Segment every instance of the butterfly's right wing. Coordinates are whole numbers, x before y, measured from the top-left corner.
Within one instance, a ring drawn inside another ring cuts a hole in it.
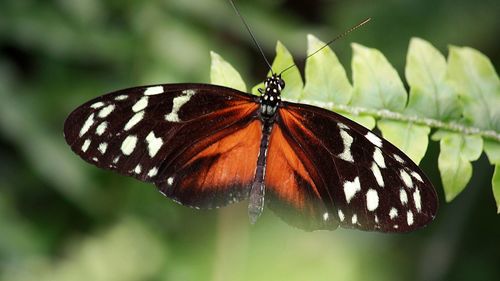
[[[72,112],[65,122],[64,131],[66,140],[74,152],[88,162],[101,168],[110,169],[125,175],[131,176],[143,181],[155,183],[164,194],[183,204],[195,207],[206,208],[223,205],[246,198],[254,173],[260,135],[260,122],[257,117],[258,103],[256,97],[228,88],[202,84],[167,84],[132,88],[114,92],[87,102]],[[252,166],[248,160],[255,158]],[[232,167],[223,171],[222,167]]]
[[[437,196],[431,182],[413,161],[393,145],[362,126],[336,113],[320,108],[306,105],[284,102],[278,111],[275,127],[271,135],[267,167],[269,171],[266,175],[266,186],[269,196],[269,207],[291,224],[307,229],[331,229],[339,225],[346,228],[387,232],[408,232],[424,226],[435,217],[437,210]],[[288,172],[276,175],[276,171],[284,170]]]

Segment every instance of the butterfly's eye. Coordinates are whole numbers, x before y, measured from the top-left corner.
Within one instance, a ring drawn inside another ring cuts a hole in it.
[[[283,90],[285,87],[285,81],[281,79],[278,80],[278,81],[280,89],[281,90]]]

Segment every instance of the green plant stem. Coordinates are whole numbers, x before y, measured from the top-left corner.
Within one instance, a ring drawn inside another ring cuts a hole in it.
[[[468,126],[453,121],[445,122],[439,120],[413,115],[409,115],[397,112],[395,112],[383,109],[371,109],[367,108],[336,104],[331,102],[325,102],[305,100],[301,100],[300,102],[336,111],[346,112],[355,115],[369,115],[378,118],[405,122],[409,122],[421,125],[425,125],[433,128],[453,131],[468,135],[477,135],[500,142],[500,133],[492,130],[484,130],[476,127]]]

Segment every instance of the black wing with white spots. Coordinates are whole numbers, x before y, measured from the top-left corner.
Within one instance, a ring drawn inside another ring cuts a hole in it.
[[[223,191],[217,184],[222,181],[219,176],[215,178],[210,175],[199,173],[198,162],[191,161],[194,157],[199,161],[211,161],[220,155],[198,155],[221,140],[227,141],[226,137],[237,129],[245,128],[254,120],[258,118],[255,113],[258,109],[258,98],[229,88],[203,84],[166,84],[125,89],[99,97],[84,104],[71,113],[64,125],[65,138],[72,150],[88,162],[101,168],[110,169],[125,175],[132,176],[143,181],[155,183],[163,193],[181,203],[195,207],[210,207],[214,205],[222,205],[245,198],[248,192],[240,174],[236,173],[231,179],[225,179]],[[199,192],[193,191],[192,179],[198,183]],[[233,155],[226,153],[225,159],[235,159]],[[246,177],[253,176],[247,172]]]
[[[293,147],[297,155],[306,155],[301,162],[306,172],[296,173],[295,177],[308,184],[308,189],[316,191],[309,196],[311,202],[315,202],[314,210],[304,226],[302,221],[288,221],[302,228],[313,229],[331,229],[339,225],[343,227],[386,232],[407,232],[423,227],[435,217],[438,205],[437,196],[431,182],[413,161],[393,145],[362,126],[333,112],[312,106],[285,102],[279,110],[276,122],[286,137],[288,144]],[[277,209],[286,220],[288,215],[279,206],[290,206],[289,202],[284,202],[281,198],[271,197],[270,208]],[[286,188],[285,185],[274,189]],[[288,208],[292,211],[297,208]]]

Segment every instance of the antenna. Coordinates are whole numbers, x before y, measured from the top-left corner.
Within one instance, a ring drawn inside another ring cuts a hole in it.
[[[233,8],[237,14],[240,18],[251,37],[255,45],[256,45],[265,61],[269,68],[272,74],[274,74],[272,67],[265,55],[262,49],[258,43],[249,26],[237,8],[233,0],[229,0]]]
[[[348,34],[367,23],[371,20],[371,18],[367,18],[354,26],[345,31],[333,39],[328,42],[323,46],[315,51],[311,54],[307,56],[304,60],[305,61],[314,55],[319,52],[323,49],[339,39],[343,38],[344,37]],[[279,75],[283,74],[286,71],[297,65],[293,64],[292,65],[286,68],[282,71],[281,71]]]

